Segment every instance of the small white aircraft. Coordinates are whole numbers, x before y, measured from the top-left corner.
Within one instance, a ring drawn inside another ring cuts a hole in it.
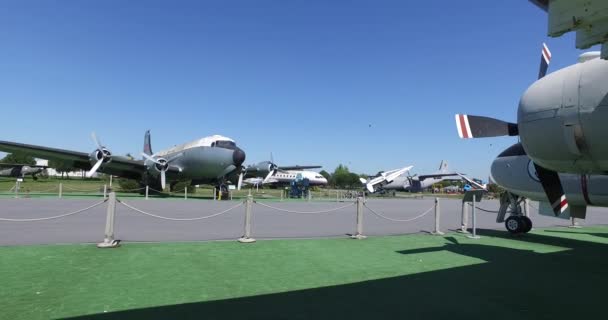
[[[410,170],[414,166],[410,166],[399,169],[391,170],[379,173],[380,175],[370,180],[369,181],[361,177],[360,180],[365,186],[370,193],[375,192],[376,188],[386,185],[390,183],[398,177]]]

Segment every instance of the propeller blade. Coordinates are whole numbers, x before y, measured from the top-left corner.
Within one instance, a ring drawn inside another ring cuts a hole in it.
[[[244,175],[242,171],[239,175],[237,186],[237,190],[241,190],[242,185],[243,181],[243,175]]]
[[[538,78],[539,79],[543,78],[546,75],[551,58],[551,53],[549,49],[545,43],[542,44],[540,66]]]
[[[142,152],[141,155],[146,159],[158,164],[160,164],[156,159],[151,156],[147,154]]]
[[[89,172],[87,172],[86,176],[90,178],[99,168],[103,162],[103,158],[99,160],[98,160]]]
[[[534,163],[535,168],[539,179],[555,215],[558,216],[562,213],[568,208],[568,204],[558,173],[540,166]]]
[[[271,170],[267,175],[262,182],[262,184],[268,183],[267,182],[270,178],[275,172],[274,170]]]
[[[165,170],[162,170],[160,174],[161,174],[161,185],[163,192],[164,190],[166,185],[166,181]]]
[[[488,137],[503,136],[516,136],[519,134],[517,124],[507,122],[492,118],[472,115],[456,114],[455,119],[459,137],[463,139]]]
[[[97,146],[100,151],[103,148],[101,143],[97,137],[94,131],[93,133],[92,131],[91,136],[93,140]]]

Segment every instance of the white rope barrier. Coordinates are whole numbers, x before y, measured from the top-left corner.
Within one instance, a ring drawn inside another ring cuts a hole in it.
[[[103,188],[103,186],[97,187],[99,188],[91,189],[79,189],[64,185],[63,188],[64,189],[73,191],[78,192],[91,192],[95,191],[100,192],[100,188]]]
[[[20,219],[4,218],[0,218],[0,221],[15,222],[28,222],[41,221],[46,220],[57,219],[73,215],[83,212],[98,206],[106,202],[108,200],[103,200],[83,209],[68,213],[56,216],[41,218],[32,218]]]
[[[436,207],[434,206],[433,206],[421,214],[412,218],[406,219],[395,219],[388,217],[385,216],[375,211],[369,207],[365,204],[363,205],[375,215],[379,217],[390,221],[399,222],[410,222],[423,217],[432,211]]]
[[[327,213],[337,211],[354,205],[356,203],[354,202],[350,203],[347,205],[336,208],[328,209],[329,210],[311,211],[298,211],[279,208],[255,201],[254,202],[254,203],[259,205],[265,207],[278,211],[289,213],[298,214],[316,214]]]
[[[47,193],[53,191],[58,190],[58,187],[54,187],[50,189],[41,190],[37,190],[27,191],[25,192],[36,193]]]
[[[123,189],[119,187],[117,190],[117,191],[124,192],[139,191],[145,189],[145,187],[138,188],[134,189]]]
[[[117,202],[132,210],[145,215],[156,218],[164,220],[175,221],[193,221],[206,219],[218,216],[222,214],[226,213],[239,207],[243,205],[243,202],[241,202],[235,206],[229,208],[223,211],[207,216],[192,218],[176,218],[166,217],[149,213],[134,207],[118,199]]]

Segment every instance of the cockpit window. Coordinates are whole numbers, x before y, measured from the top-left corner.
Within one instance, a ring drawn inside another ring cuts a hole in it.
[[[521,143],[517,143],[508,148],[498,155],[498,158],[505,157],[526,155],[526,153]]]
[[[231,141],[225,141],[219,140],[211,144],[213,146],[221,148],[228,148],[230,149],[236,147],[235,143]]]

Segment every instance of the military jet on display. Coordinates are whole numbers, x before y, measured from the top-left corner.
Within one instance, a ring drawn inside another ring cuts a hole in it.
[[[381,172],[378,176],[374,177],[369,180],[362,178],[360,178],[361,183],[365,185],[365,187],[370,193],[374,193],[377,190],[393,182],[397,178],[405,173],[410,170],[414,166],[410,166],[399,169],[392,170]]]
[[[241,166],[245,159],[245,152],[236,146],[235,141],[224,136],[216,135],[206,137],[187,143],[175,146],[169,149],[152,154],[149,130],[144,137],[144,160],[132,160],[125,157],[113,155],[97,138],[95,134],[91,135],[97,147],[89,154],[81,152],[25,144],[5,141],[0,141],[0,151],[9,152],[19,152],[43,159],[54,159],[72,162],[74,167],[88,171],[87,176],[92,176],[96,171],[126,178],[138,180],[142,186],[146,185],[158,190],[164,189],[167,180],[171,186],[180,181],[191,180],[192,185],[207,183],[217,185],[220,191],[227,190],[226,183],[227,179],[235,182],[242,170]]]
[[[582,174],[605,174],[608,170],[608,128],[606,124],[608,117],[608,62],[599,58],[600,52],[590,52],[580,55],[578,63],[544,76],[551,57],[548,47],[543,46],[539,79],[529,87],[520,99],[517,124],[485,117],[456,114],[456,120],[459,136],[463,138],[475,138],[501,136],[519,136],[523,147],[533,163],[548,200],[552,207],[555,215],[559,215],[569,207],[558,172]]]
[[[31,175],[34,180],[38,179],[36,175],[40,173],[45,170],[47,166],[34,165],[20,164],[14,164],[0,163],[0,176],[5,177],[14,177],[23,178],[27,175]]]
[[[395,178],[393,181],[381,187],[384,190],[406,191],[413,192],[420,192],[425,189],[430,187],[434,184],[443,181],[448,177],[452,176],[460,176],[460,174],[455,172],[449,172],[447,161],[442,161],[437,172],[430,174],[409,176],[404,174]]]

